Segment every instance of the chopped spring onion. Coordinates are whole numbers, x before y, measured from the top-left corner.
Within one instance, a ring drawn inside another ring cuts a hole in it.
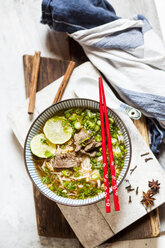
[[[101,135],[96,135],[95,137],[95,141],[100,142],[101,142]]]
[[[109,119],[110,124],[113,124],[114,123],[114,119],[109,117],[108,119]]]
[[[99,125],[95,125],[94,130],[96,132],[98,132],[100,130],[100,126]]]
[[[97,122],[97,125],[101,126],[101,121],[99,119]]]
[[[71,173],[70,172],[69,170],[63,170],[62,173],[62,175],[69,177]]]
[[[95,171],[92,175],[91,178],[94,180],[96,180],[100,178],[100,174],[99,171]]]
[[[81,123],[79,122],[75,122],[74,125],[75,129],[79,130],[80,128],[81,130]]]
[[[75,112],[73,115],[69,117],[69,120],[74,121],[76,121],[77,114],[76,116]]]

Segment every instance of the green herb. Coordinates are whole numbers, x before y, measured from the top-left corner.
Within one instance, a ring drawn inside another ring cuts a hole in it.
[[[77,115],[74,113],[75,114],[71,114],[73,115],[69,117],[69,120],[73,121],[77,121],[76,120]]]
[[[110,124],[114,124],[114,119],[109,117],[108,120],[109,118],[109,122]]]
[[[73,191],[76,189],[76,182],[72,182],[64,181],[63,186],[68,190],[72,192]]]
[[[100,142],[101,142],[101,135],[96,135],[95,137],[95,141]]]
[[[44,170],[47,172],[50,172],[50,169],[49,168],[45,166]]]
[[[70,113],[65,113],[65,117],[68,119],[71,115]]]
[[[97,125],[101,126],[101,121],[99,119],[97,122]]]
[[[41,182],[44,184],[49,184],[50,183],[50,179],[49,176],[44,176],[46,177],[42,177]]]
[[[47,140],[45,138],[41,138],[41,143],[46,144],[48,145]]]
[[[46,158],[50,158],[54,157],[54,154],[51,152],[47,150],[46,150],[44,154]]]
[[[74,128],[78,130],[81,129],[81,123],[79,122],[75,122],[74,124]]]
[[[64,149],[66,146],[66,144],[62,144],[64,145],[61,145],[61,149]]]
[[[66,195],[67,191],[62,190],[64,189],[59,188],[56,192],[56,194],[63,197],[67,197],[67,193]]]
[[[69,177],[71,173],[69,170],[62,170],[62,174],[67,177]]]
[[[94,130],[96,132],[98,132],[100,130],[100,126],[99,125],[95,125]]]
[[[74,177],[76,177],[76,178],[81,176],[81,174],[78,170],[75,174],[74,172]]]
[[[77,172],[78,171],[81,169],[78,167],[73,167],[73,170]]]
[[[95,156],[98,157],[102,156],[102,152],[97,152]]]
[[[97,171],[93,173],[91,177],[93,180],[96,180],[100,178],[100,174],[99,171]]]
[[[54,189],[54,186],[50,186],[49,190],[50,189],[52,191],[54,191],[55,187]]]

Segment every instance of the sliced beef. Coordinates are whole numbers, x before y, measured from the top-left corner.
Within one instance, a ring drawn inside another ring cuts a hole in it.
[[[83,149],[82,148],[79,152],[83,154],[88,155],[90,157],[95,157],[96,153],[96,151],[87,152]]]
[[[82,144],[81,144],[82,142],[90,137],[90,135],[83,127],[79,132],[74,135],[74,144],[76,145],[75,152],[81,151],[79,150],[82,148]]]
[[[74,135],[74,143],[76,147],[75,150],[75,152],[79,152],[83,154],[87,155],[91,157],[94,157],[96,153],[97,148],[101,147],[102,143],[100,142],[96,142],[94,138],[95,137],[91,137],[90,139],[90,133],[83,128],[78,132],[78,133]],[[84,145],[85,143],[85,146],[82,146],[82,141]]]
[[[84,149],[86,152],[90,152],[96,150],[96,148],[98,148],[102,146],[102,143],[100,142],[96,142],[93,136],[88,142],[88,143]]]
[[[52,159],[53,161],[53,167],[56,168],[71,168],[76,166],[76,167],[80,166],[81,162],[81,159],[75,155],[77,154],[75,153],[67,153],[65,154],[60,154],[54,155],[56,156]]]

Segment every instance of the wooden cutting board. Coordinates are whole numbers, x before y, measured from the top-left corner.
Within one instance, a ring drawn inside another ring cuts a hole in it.
[[[34,187],[33,187],[36,212],[37,225],[38,229],[38,234],[41,236],[53,237],[70,238],[74,238],[75,235],[71,228],[58,207],[54,202],[48,199],[43,195]],[[134,239],[154,237],[159,235],[160,231],[160,223],[159,218],[158,209],[156,209],[121,232],[116,235],[108,241],[114,242],[113,241],[121,240]],[[41,58],[40,68],[39,72],[38,85],[37,92],[64,74],[66,69],[69,62],[67,61],[61,61],[53,59],[47,58]],[[33,57],[28,55],[24,55],[23,59],[25,80],[26,92],[26,97],[30,96],[29,95],[30,83],[32,67]],[[71,50],[72,57],[74,58],[74,53],[79,59],[78,64],[80,64],[79,60],[80,61],[85,61],[86,59],[83,54],[77,46],[77,44],[70,40],[72,49]],[[147,131],[144,117],[141,121],[136,121],[135,124],[138,128],[144,138],[147,139]],[[78,53],[81,54],[79,57]]]

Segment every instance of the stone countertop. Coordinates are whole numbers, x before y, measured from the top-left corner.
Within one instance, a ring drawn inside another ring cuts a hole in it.
[[[15,1],[11,0],[7,0],[1,3],[0,14],[1,18],[0,31],[1,29],[0,44],[1,49],[0,66],[0,96],[1,116],[0,120],[1,130],[0,134],[1,144],[0,155],[1,163],[0,183],[1,187],[0,196],[0,247],[3,248],[29,248],[53,247],[60,248],[71,247],[76,248],[80,247],[77,240],[64,240],[60,239],[39,237],[37,233],[32,187],[31,183],[25,169],[23,159],[23,150],[12,132],[7,120],[7,112],[24,101],[25,95],[22,56],[24,54],[34,54],[34,50],[42,50],[42,56],[47,56],[57,58],[69,59],[68,42],[67,36],[63,34],[56,34],[50,31],[48,27],[40,24],[40,0],[30,0],[26,1],[22,0]],[[143,247],[162,248],[165,241],[165,235],[155,239],[119,242],[110,246],[115,248],[124,247]],[[155,0],[163,36],[165,40],[165,15],[164,17],[165,3],[163,0]],[[160,210],[161,220],[161,231],[165,231],[165,216],[163,213],[163,206]],[[165,168],[165,154],[162,149],[160,162]],[[140,3],[146,2],[149,0],[138,0]],[[120,3],[122,3],[129,0],[125,0]]]

